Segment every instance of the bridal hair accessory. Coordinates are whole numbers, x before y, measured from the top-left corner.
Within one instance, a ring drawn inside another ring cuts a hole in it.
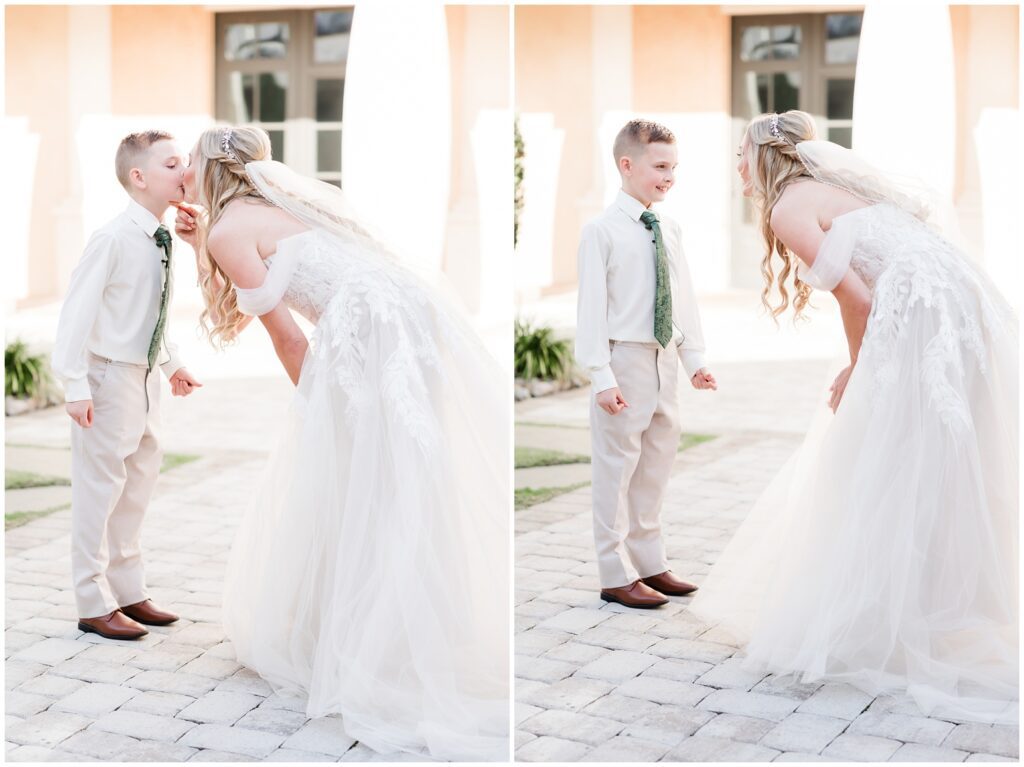
[[[232,160],[238,164],[238,159],[231,148],[230,144],[230,140],[232,136],[232,128],[228,127],[221,130],[221,150]]]
[[[772,136],[776,138],[792,145],[795,147],[795,144],[783,132],[779,126],[779,117],[778,113],[772,113],[770,121],[770,126],[769,130]]]

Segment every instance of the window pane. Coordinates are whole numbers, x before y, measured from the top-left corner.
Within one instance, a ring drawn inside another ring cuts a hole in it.
[[[825,60],[827,64],[856,64],[862,19],[862,14],[828,14],[825,19],[826,29]]]
[[[743,76],[743,116],[749,119],[758,114],[768,112],[770,97],[770,76],[763,73],[745,72]]]
[[[286,57],[289,34],[289,25],[282,23],[263,23],[259,24],[232,24],[227,26],[225,36],[225,57],[227,61],[262,59],[278,59]]]
[[[285,162],[284,151],[284,130],[267,130],[271,144],[272,158],[280,162]]]
[[[801,29],[799,25],[777,25],[775,26],[757,26],[744,29],[741,36],[740,51],[741,61],[760,61],[798,58],[800,53]]]
[[[341,187],[341,181],[336,179],[320,179],[323,181],[336,187],[340,189]]]
[[[259,120],[265,122],[283,122],[286,118],[286,96],[288,81],[288,73],[277,72],[273,73],[263,73],[259,75]]]
[[[799,109],[800,74],[796,72],[780,73],[773,75],[774,85],[774,96],[772,110],[779,113],[792,109]]]
[[[341,172],[341,130],[322,130],[317,132],[317,172]]]
[[[826,116],[831,119],[852,119],[852,113],[854,90],[854,79],[827,79],[827,107]]]
[[[353,10],[315,11],[314,16],[314,62],[319,63],[336,63],[346,61],[348,51],[353,15]]]
[[[252,74],[245,74],[238,72],[231,72],[229,82],[229,113],[227,117],[228,121],[237,124],[247,123],[252,121],[254,113],[254,79]]]
[[[344,79],[317,79],[316,84],[316,110],[315,115],[317,121],[341,121],[343,113],[343,101]]]
[[[828,140],[848,148],[852,148],[852,127],[828,127]]]

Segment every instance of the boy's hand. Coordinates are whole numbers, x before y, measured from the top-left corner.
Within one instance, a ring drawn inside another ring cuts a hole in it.
[[[177,235],[195,249],[197,237],[198,231],[197,226],[198,210],[181,202],[169,201],[177,210],[175,221],[175,230]]]
[[[690,380],[694,388],[699,389],[704,389],[717,390],[717,383],[713,375],[705,368],[701,368]]]
[[[93,401],[89,399],[70,402],[66,403],[66,411],[73,421],[83,428],[91,428],[93,422],[94,410]]]
[[[620,389],[617,386],[597,393],[596,398],[597,405],[607,412],[611,415],[615,415],[623,409],[629,406],[622,396]]]
[[[203,385],[192,377],[186,369],[183,367],[177,370],[169,380],[172,388],[172,394],[175,396],[187,396],[193,392],[194,388],[200,387]]]

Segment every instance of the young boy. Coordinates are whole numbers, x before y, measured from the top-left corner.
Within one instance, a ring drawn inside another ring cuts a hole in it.
[[[59,319],[52,365],[65,387],[67,411],[72,420],[72,570],[80,629],[113,639],[136,639],[148,633],[143,625],[168,625],[178,617],[155,606],[147,595],[140,546],[141,524],[160,469],[162,454],[157,441],[160,385],[152,367],[159,363],[176,396],[185,396],[201,385],[185,370],[165,332],[171,284],[171,239],[160,220],[173,200],[182,199],[183,157],[172,136],[159,130],[127,135],[116,152],[116,176],[131,198],[126,210],[93,234],[72,277]]]
[[[660,508],[679,443],[677,365],[680,360],[695,389],[717,389],[716,381],[704,365],[704,342],[691,279],[681,248],[679,224],[650,210],[652,203],[662,201],[674,182],[677,153],[674,135],[664,126],[645,120],[633,120],[620,130],[612,150],[623,184],[613,204],[583,228],[578,254],[579,293],[575,358],[589,371],[594,395],[590,410],[594,531],[602,598],[632,607],[653,608],[667,603],[666,595],[685,595],[697,589],[670,572],[660,528]]]

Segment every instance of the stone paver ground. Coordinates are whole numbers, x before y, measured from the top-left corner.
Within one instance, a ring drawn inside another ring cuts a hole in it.
[[[591,530],[589,486],[516,513],[516,761],[1018,761],[1018,728],[976,724],[923,716],[908,700],[869,696],[845,684],[788,685],[778,677],[746,673],[736,666],[739,649],[728,634],[693,617],[686,608],[690,598],[674,598],[658,610],[634,610],[599,600]],[[715,367],[721,390],[713,394],[681,389],[683,430],[720,435],[715,439],[678,455],[662,516],[669,558],[679,576],[700,582],[764,486],[798,445],[816,408],[823,408],[827,384],[840,366],[817,360],[768,363],[732,363]],[[522,443],[586,453],[586,389],[517,403],[517,437]]]
[[[6,693],[6,759],[17,761],[389,761],[346,736],[337,717],[306,718],[302,701],[277,695],[260,677],[239,665],[221,627],[221,589],[229,547],[241,515],[275,439],[275,424],[287,409],[291,388],[280,373],[270,377],[240,380],[214,379],[189,399],[172,398],[163,383],[164,450],[202,456],[162,475],[145,521],[143,539],[148,581],[154,600],[183,616],[175,625],[151,628],[148,636],[138,642],[118,642],[79,632],[70,581],[69,542],[70,511],[59,511],[6,533],[5,669]],[[12,449],[37,472],[62,476],[67,447],[70,429],[62,409],[55,408],[5,420],[7,444],[38,446],[38,450]],[[44,448],[50,448],[54,462],[50,471]]]

